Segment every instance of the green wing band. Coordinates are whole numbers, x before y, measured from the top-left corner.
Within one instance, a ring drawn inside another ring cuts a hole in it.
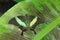
[[[24,27],[26,27],[26,24],[21,20],[17,17],[15,17],[16,20],[18,24]]]
[[[31,28],[37,21],[37,17],[36,17],[31,21],[30,26]]]

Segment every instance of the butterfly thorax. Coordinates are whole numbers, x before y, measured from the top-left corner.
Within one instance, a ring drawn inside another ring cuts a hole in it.
[[[30,26],[28,26],[27,25],[26,30],[30,30]]]

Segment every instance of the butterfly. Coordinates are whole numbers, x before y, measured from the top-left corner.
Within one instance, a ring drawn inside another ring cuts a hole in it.
[[[36,28],[38,24],[43,23],[43,22],[40,18],[36,16],[37,17],[33,16],[30,15],[29,17],[30,17],[28,21],[30,20],[30,22],[28,23],[24,22],[27,20],[23,19],[26,17],[22,16],[18,16],[16,17],[12,20],[10,22],[15,25],[20,26],[18,27],[22,30],[21,35],[25,34],[23,33],[25,32],[29,30],[30,30],[34,32],[35,35],[36,33],[35,28]],[[27,17],[28,17],[28,16],[27,15]],[[30,25],[27,25],[28,24]]]

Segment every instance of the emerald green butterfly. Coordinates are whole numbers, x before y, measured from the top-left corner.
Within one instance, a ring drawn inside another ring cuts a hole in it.
[[[15,17],[16,20],[18,24],[22,26],[23,27],[27,27],[26,23],[25,23],[20,19],[17,17]],[[29,27],[32,27],[37,21],[37,17],[35,17],[30,23]]]
[[[36,33],[35,28],[39,26],[37,25],[44,23],[44,20],[43,22],[42,18],[37,17],[29,15],[29,16],[24,17],[26,16],[19,16],[12,18],[9,22],[9,24],[12,24],[18,26],[22,31],[21,35],[23,35],[24,32],[30,30],[34,32],[35,35]],[[26,22],[27,21],[29,22]]]
[[[23,35],[23,32],[28,30],[29,29],[33,31],[34,31],[35,35],[37,33],[33,30],[35,29],[32,29],[32,27],[37,21],[37,17],[35,17],[30,23],[28,27],[27,24],[22,21],[22,20],[17,17],[15,17],[16,20],[18,24],[22,26],[24,29],[22,29],[22,31],[21,35]]]

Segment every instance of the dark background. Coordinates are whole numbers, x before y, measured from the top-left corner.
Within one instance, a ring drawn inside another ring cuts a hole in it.
[[[9,9],[16,4],[16,2],[12,0],[0,0],[0,16]]]

